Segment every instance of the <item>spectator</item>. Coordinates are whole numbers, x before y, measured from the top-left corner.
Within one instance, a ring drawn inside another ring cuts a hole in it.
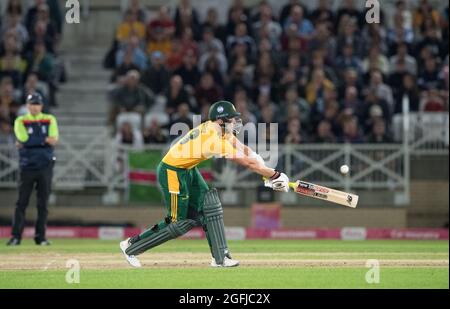
[[[166,39],[172,39],[175,33],[175,24],[170,16],[168,7],[163,5],[160,8],[158,12],[158,17],[151,21],[147,26],[147,38],[154,38],[155,33],[159,33]]]
[[[22,99],[21,102],[26,102],[26,99],[30,94],[37,93],[43,98],[43,112],[47,114],[50,110],[50,103],[48,99],[48,87],[44,82],[40,81],[39,80],[38,75],[35,73],[30,73],[27,78],[24,87],[22,95]]]
[[[55,55],[55,43],[50,36],[47,35],[46,28],[46,23],[43,21],[37,21],[34,26],[33,31],[34,32],[30,32],[30,39],[27,43],[24,48],[24,53],[23,53],[25,57],[30,57],[33,52],[34,48],[37,43],[43,43],[45,46],[47,51]]]
[[[359,97],[357,88],[354,86],[348,86],[345,92],[345,96],[341,103],[341,107],[349,114],[354,115],[361,117],[363,105]]]
[[[224,77],[220,69],[220,65],[218,60],[214,57],[211,57],[206,60],[205,66],[201,72],[201,73],[205,73],[206,72],[212,75],[215,83],[221,87],[223,88],[225,81],[224,82]]]
[[[199,44],[199,52],[200,56],[201,56],[213,50],[217,51],[218,53],[225,54],[225,52],[223,44],[219,39],[215,37],[213,28],[209,27],[203,29],[202,40]]]
[[[178,75],[171,76],[169,87],[167,90],[165,95],[167,100],[166,111],[170,116],[178,110],[178,106],[184,103],[188,104],[189,110],[193,109],[190,103],[190,97],[184,86],[182,78]]]
[[[287,127],[287,134],[284,139],[284,143],[289,144],[298,144],[307,142],[307,139],[301,127],[301,123],[300,119],[296,118],[291,118],[288,120]]]
[[[213,7],[210,7],[207,11],[205,21],[202,25],[203,32],[207,29],[211,29],[213,32],[215,38],[219,39],[222,43],[223,45],[226,41],[226,30],[224,26],[223,26],[219,23],[217,10]]]
[[[156,119],[153,119],[148,126],[145,127],[143,131],[143,140],[145,144],[165,144],[168,140],[165,134],[164,134],[160,125]]]
[[[156,27],[151,33],[147,41],[147,52],[150,56],[154,51],[160,51],[167,58],[171,55],[176,47],[181,47],[174,42],[170,38],[165,30],[161,27]]]
[[[140,67],[139,67],[133,62],[134,58],[133,51],[132,49],[125,49],[122,56],[121,63],[117,68],[115,68],[114,72],[111,78],[111,82],[115,83],[124,76],[130,71],[133,70],[140,71]]]
[[[267,31],[268,37],[272,45],[272,46],[276,46],[279,41],[280,37],[282,33],[282,29],[280,25],[276,22],[272,20],[272,10],[270,5],[266,4],[261,6],[260,13],[260,19],[254,23],[253,22],[252,29],[258,43],[262,38],[260,34],[261,30]]]
[[[123,63],[126,55],[131,55],[132,59],[132,63],[138,67],[139,71],[143,71],[147,69],[147,57],[144,51],[140,46],[139,36],[135,35],[131,35],[127,41],[126,45],[125,45],[117,52],[116,59],[116,65],[120,67]]]
[[[182,79],[185,85],[189,85],[192,89],[196,86],[200,79],[200,74],[199,70],[197,66],[197,59],[194,50],[188,50],[184,55],[183,60],[183,64],[176,70],[174,72],[175,75],[179,75]]]
[[[325,51],[321,50],[317,50],[312,53],[312,59],[310,67],[310,71],[312,72],[316,70],[320,70],[324,72],[325,73],[325,77],[330,80],[333,84],[337,85],[339,81],[335,73],[334,69],[330,66],[325,64],[325,55],[326,55]]]
[[[29,35],[27,30],[21,22],[21,14],[13,12],[7,14],[5,19],[2,24],[1,31],[1,35],[5,37],[7,33],[12,33],[17,40],[18,45],[21,49],[26,43],[29,39]]]
[[[137,18],[137,22],[138,21],[145,24],[147,21],[147,13],[145,9],[141,5],[139,0],[129,0],[128,6],[123,17],[126,18],[129,13],[133,14],[138,17]]]
[[[234,35],[239,24],[244,23],[247,29],[250,30],[250,25],[249,10],[244,7],[243,3],[238,3],[241,1],[237,0],[233,4],[229,9],[227,25],[226,26],[226,34],[227,38]]]
[[[394,19],[395,21],[395,16],[399,15],[402,17],[403,23],[403,28],[407,30],[407,31],[412,30],[413,30],[413,18],[412,13],[407,7],[407,2],[403,0],[398,0],[395,5],[396,9],[394,13]]]
[[[274,81],[273,83],[271,80],[269,76],[267,75],[260,75],[257,79],[256,83],[255,83],[253,91],[252,98],[254,101],[262,94],[268,96],[272,101],[277,102],[278,102],[278,90],[277,86]]]
[[[314,25],[317,25],[323,23],[327,25],[327,26],[334,27],[335,21],[335,15],[333,11],[331,10],[330,5],[330,1],[328,0],[319,0],[318,3],[317,8],[311,13],[310,18]]]
[[[247,30],[247,25],[242,22],[238,24],[237,23],[235,33],[227,38],[227,43],[226,47],[229,55],[236,53],[236,48],[242,48],[245,52],[247,59],[251,60],[255,54],[256,50],[255,42],[254,42],[253,38],[248,35]]]
[[[393,56],[390,59],[390,66],[392,70],[396,67],[398,62],[402,60],[405,64],[407,71],[413,75],[417,75],[417,63],[414,57],[410,56],[408,53],[408,46],[404,43],[397,45],[397,53]]]
[[[354,46],[350,44],[343,46],[343,49],[342,56],[340,56],[336,59],[336,63],[335,65],[338,70],[342,72],[344,72],[346,69],[351,68],[355,70],[356,72],[361,73],[362,69],[361,68],[361,64],[359,58],[354,55],[353,47]]]
[[[144,85],[152,90],[154,94],[158,95],[163,94],[166,89],[168,88],[170,75],[164,64],[164,55],[159,51],[154,51],[151,56],[151,64],[149,68],[144,72],[141,80]]]
[[[317,69],[312,72],[311,80],[306,87],[306,100],[312,105],[318,104],[321,105],[322,103],[325,90],[329,90],[334,89],[334,84],[330,80],[326,78],[323,70]],[[321,110],[324,108],[320,105],[317,109]]]
[[[209,105],[219,100],[223,97],[222,90],[220,87],[215,84],[213,77],[210,73],[204,73],[201,77],[199,85],[195,88],[195,94],[197,103],[201,109],[203,105]]]
[[[394,27],[388,31],[387,37],[388,43],[392,50],[396,50],[398,44],[405,43],[412,44],[414,40],[414,31],[410,28],[405,28],[405,22],[403,14],[395,14],[394,17]]]
[[[387,134],[386,129],[386,125],[383,119],[381,118],[377,118],[374,122],[371,133],[367,136],[366,141],[369,143],[392,143],[393,139]]]
[[[343,51],[343,47],[347,45],[352,45],[354,54],[361,58],[363,48],[362,44],[363,40],[358,31],[358,22],[353,18],[351,18],[345,15],[339,24],[338,30],[337,45],[337,55],[341,55]]]
[[[366,96],[361,115],[360,121],[363,126],[364,131],[367,132],[371,131],[373,123],[373,119],[379,117],[383,117],[386,123],[390,123],[391,119],[391,115],[390,110],[388,103],[378,96],[374,90],[368,92]]]
[[[197,11],[192,6],[190,0],[180,0],[179,4],[176,9],[175,16],[175,20],[176,30],[175,34],[177,37],[181,37],[181,34],[184,32],[186,28],[190,28],[193,33],[193,37],[198,41],[200,34],[200,25]]]
[[[412,74],[406,73],[403,77],[401,86],[399,90],[395,96],[395,103],[394,114],[403,113],[403,99],[406,95],[409,103],[409,112],[416,112],[419,110],[420,100],[420,92],[416,82],[415,78]]]
[[[427,90],[431,89],[436,88],[439,86],[439,71],[437,66],[436,59],[432,57],[429,57],[425,62],[425,67],[423,71],[419,73],[418,79],[417,82],[421,90]]]
[[[306,11],[306,9],[299,0],[289,0],[287,4],[283,6],[281,11],[279,20],[281,25],[284,25],[286,21],[291,13],[291,11],[292,7],[298,5],[302,7],[304,12]]]
[[[116,134],[115,138],[115,142],[119,145],[129,145],[135,149],[141,149],[143,145],[143,138],[141,132],[132,126],[129,122],[123,122],[121,126]]]
[[[25,16],[24,21],[25,26],[30,33],[31,33],[33,28],[34,28],[36,21],[37,21],[38,9],[41,5],[45,5],[46,1],[47,0],[34,0],[34,5],[29,8]]]
[[[421,101],[420,104],[420,109],[421,111],[430,112],[441,112],[445,111],[445,104],[437,89],[432,88],[427,91],[425,91]]]
[[[438,57],[443,60],[448,54],[448,44],[442,40],[442,38],[437,28],[432,27],[426,30],[424,38],[420,41],[418,43],[416,47],[417,53],[418,55],[426,47],[431,53],[432,57]]]
[[[8,120],[0,116],[0,145],[5,145],[9,146],[13,148],[15,144],[15,140],[11,124]],[[1,162],[0,166],[4,164],[2,163]]]
[[[334,143],[336,142],[336,138],[333,133],[331,129],[332,127],[329,121],[325,120],[321,120],[323,121],[320,121],[317,127],[317,131],[315,137],[313,141],[315,143]]]
[[[290,118],[290,114],[288,113],[290,104],[293,104],[298,106],[300,117],[301,123],[307,126],[309,125],[310,117],[310,106],[306,100],[298,96],[297,88],[294,86],[289,87],[285,93],[284,100],[281,104],[281,114],[284,119]]]
[[[22,16],[23,12],[21,0],[8,0],[8,2],[6,10],[6,15],[11,14],[16,14],[20,16]]]
[[[225,75],[228,69],[228,63],[227,59],[217,46],[213,45],[210,45],[208,50],[204,53],[203,53],[198,62],[198,66],[200,71],[205,71],[206,63],[212,59],[217,62],[218,69],[222,75]]]
[[[154,104],[154,95],[151,90],[143,85],[139,84],[140,74],[138,71],[132,70],[128,72],[119,86],[111,91],[110,95],[112,106],[110,117],[110,123],[114,123],[115,120],[118,113],[123,112],[137,112],[142,114]]]
[[[185,52],[182,48],[181,42],[179,39],[175,39],[171,41],[168,41],[170,49],[169,53],[163,52],[167,59],[166,62],[167,69],[171,72],[175,71],[176,70],[183,64],[183,60],[186,53]]]
[[[297,34],[300,39],[307,41],[311,39],[314,29],[313,25],[305,16],[303,7],[299,5],[294,5],[291,9],[289,17],[286,20],[284,24],[284,30],[288,29],[292,23],[297,27]]]
[[[146,31],[144,23],[138,20],[138,13],[132,11],[128,11],[124,20],[118,27],[116,33],[116,38],[120,43],[124,43],[128,41],[131,36],[137,36],[141,41],[145,40],[146,36]]]
[[[363,140],[362,135],[359,128],[357,119],[354,117],[350,117],[350,118],[344,121],[343,124],[343,133],[338,140],[338,142],[343,143],[363,143]]]
[[[346,93],[346,89],[351,86],[355,87],[357,89],[358,93],[361,93],[362,87],[362,83],[361,79],[358,78],[358,75],[356,70],[349,68],[351,69],[346,69],[343,75],[343,80],[340,84],[339,88],[338,89],[338,96],[340,99],[344,98],[344,97]]]
[[[377,97],[383,100],[387,103],[388,106],[390,111],[394,111],[394,102],[392,90],[388,85],[384,83],[383,78],[381,72],[377,70],[373,70],[370,75],[370,79],[368,87],[368,91],[366,88],[366,92],[369,91],[373,91]]]
[[[48,5],[46,4],[42,4],[38,6],[38,7],[36,23],[39,22],[45,24],[46,33],[47,37],[49,37],[52,42],[56,43],[57,40],[59,40],[59,34],[57,30],[57,27],[54,22],[50,18],[50,10]]]
[[[368,73],[373,70],[379,70],[383,75],[387,75],[389,72],[389,62],[386,56],[380,53],[380,49],[376,46],[372,46],[369,51],[369,52],[368,56],[364,59],[362,65],[363,73]]]
[[[344,17],[350,18],[356,21],[356,25],[361,29],[362,28],[365,21],[365,20],[362,15],[362,14],[355,6],[354,0],[344,0],[341,8],[338,10],[336,20],[336,26],[338,26],[341,22]]]
[[[308,70],[306,66],[302,66],[301,57],[299,54],[293,53],[289,55],[287,61],[287,65],[283,70],[281,78],[279,82],[280,84],[280,88],[284,91],[292,85],[296,85],[303,95],[305,87],[308,81]]]
[[[11,77],[14,83],[14,87],[18,87],[22,85],[25,72],[27,67],[27,63],[19,54],[17,48],[16,40],[12,37],[8,37],[6,40],[4,45],[5,49],[4,55],[0,59],[0,78],[7,76]]]
[[[197,43],[193,38],[193,33],[191,29],[190,28],[186,28],[183,32],[181,36],[180,42],[182,50],[186,53],[187,52],[192,52],[195,56],[197,59],[199,55],[198,45]]]
[[[37,42],[34,47],[34,52],[31,57],[28,61],[29,64],[27,72],[35,72],[39,77],[39,79],[49,84],[49,86],[52,82],[54,77],[55,59],[47,50],[45,44],[41,42]]]
[[[328,63],[333,63],[336,56],[337,43],[335,38],[330,34],[332,34],[329,28],[329,24],[324,22],[316,24],[316,30],[311,40],[308,45],[309,51],[312,52],[316,50],[321,50],[325,52],[325,58]]]
[[[362,45],[358,55],[360,58],[368,53],[372,46],[378,46],[380,52],[384,54],[388,54],[388,47],[386,37],[387,36],[385,27],[378,23],[371,23],[366,26],[362,31]]]
[[[17,113],[21,104],[13,97],[14,91],[14,85],[10,82],[3,82],[2,80],[0,91],[0,117],[8,121],[12,126],[14,123],[14,121],[17,116]]]
[[[177,107],[176,111],[177,112],[172,115],[172,120],[170,124],[170,127],[177,123],[181,123],[185,124],[191,129],[193,128],[192,115],[189,104],[185,102],[181,102]]]
[[[314,106],[311,112],[311,121],[316,128],[320,122],[320,121],[324,120],[328,121],[331,125],[331,130],[335,136],[339,136],[342,131],[340,124],[339,112],[340,110],[339,103],[332,99],[328,99],[325,104],[323,112],[318,111],[316,106]]]
[[[235,95],[235,99],[233,101],[237,111],[241,113],[241,118],[244,125],[247,123],[252,123],[256,124],[257,123],[257,119],[255,115],[249,110],[248,103],[245,96],[244,99],[240,96]],[[245,94],[245,90],[243,93]]]
[[[274,108],[272,105],[268,104],[262,108],[259,117],[258,122],[263,123],[269,124],[272,123],[277,122],[275,116]]]
[[[428,2],[428,0],[420,0],[420,3],[418,8],[414,11],[413,20],[414,27],[417,32],[423,32],[425,29],[426,21],[429,20],[435,25],[439,25],[440,18],[439,13],[439,12],[432,7]]]

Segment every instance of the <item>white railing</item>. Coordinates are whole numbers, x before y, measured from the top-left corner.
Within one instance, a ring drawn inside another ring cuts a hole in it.
[[[404,136],[407,136],[411,154],[416,155],[448,155],[449,139],[449,113],[423,112],[412,113],[412,112],[405,116],[401,114],[395,115],[393,119],[393,123],[394,139],[399,142],[403,141]],[[404,134],[405,131],[409,133]],[[404,128],[405,124],[407,128]]]
[[[392,144],[320,144],[278,145],[279,155],[278,166],[294,179],[301,179],[347,190],[376,189],[392,190],[403,193],[406,201],[409,196],[409,163],[410,155],[448,155],[449,136],[448,131],[448,113],[422,113],[394,118],[394,135],[399,141],[405,136],[410,137],[402,143]],[[122,146],[116,147],[111,139],[109,130],[103,127],[61,126],[61,140],[56,149],[57,162],[54,173],[54,189],[59,190],[79,190],[89,187],[97,187],[106,188],[108,192],[125,189],[127,185],[126,165],[129,148]],[[230,190],[238,188],[253,188],[261,183],[261,179],[253,173],[224,160],[217,160],[214,167],[215,186]],[[18,155],[14,145],[0,145],[0,188],[13,188],[17,186],[18,176]],[[343,163],[351,167],[351,173],[346,177],[337,172]],[[145,148],[163,151],[167,150],[168,145],[152,145]]]

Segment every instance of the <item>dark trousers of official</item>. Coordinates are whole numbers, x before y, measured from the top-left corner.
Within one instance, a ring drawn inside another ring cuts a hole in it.
[[[29,200],[34,188],[36,188],[37,194],[37,212],[38,216],[35,227],[35,240],[40,241],[45,239],[46,226],[48,211],[47,209],[49,196],[51,191],[51,186],[53,171],[53,163],[51,163],[46,167],[39,170],[20,170],[19,191],[19,196],[17,201],[13,220],[12,235],[15,238],[21,239],[25,224],[25,212],[29,202]]]

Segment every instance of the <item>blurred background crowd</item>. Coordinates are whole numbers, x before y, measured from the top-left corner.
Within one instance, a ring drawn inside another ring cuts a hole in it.
[[[205,19],[201,19],[189,0],[181,0],[173,10],[163,5],[152,19],[138,0],[132,0],[117,28],[114,44],[105,59],[105,66],[114,69],[111,79],[112,87],[108,95],[112,104],[110,122],[119,125],[117,139],[127,144],[162,143],[167,141],[166,129],[174,122],[182,121],[192,126],[191,114],[199,114],[206,120],[209,105],[222,98],[232,101],[243,116],[243,122],[278,122],[278,140],[285,143],[363,142],[376,143],[392,142],[391,126],[393,114],[402,113],[402,98],[409,97],[409,111],[448,111],[448,7],[443,11],[438,11],[425,0],[420,0],[418,6],[412,7],[405,1],[397,1],[391,20],[387,21],[382,10],[380,23],[368,24],[365,19],[366,12],[359,10],[354,0],[345,0],[337,10],[333,10],[330,1],[319,0],[315,9],[309,10],[298,0],[287,1],[280,14],[276,14],[269,3],[263,0],[256,7],[246,7],[243,0],[233,0],[225,25],[218,22],[218,13],[214,7],[209,8]],[[128,121],[117,121],[117,114],[136,111],[144,116],[143,130],[134,130]],[[167,117],[152,117],[155,105],[162,106]]]
[[[36,0],[31,2],[30,6],[24,6],[21,0],[5,0],[4,12],[0,12],[0,143],[8,143],[15,137],[11,134],[15,118],[26,111],[24,104],[26,96],[33,92],[39,92],[45,100],[44,111],[49,112],[51,108],[57,105],[55,94],[58,88],[58,84],[65,81],[65,75],[64,66],[58,54],[58,45],[62,38],[63,17],[59,1],[55,0]]]
[[[385,13],[381,4],[381,22],[368,24],[358,1],[343,0],[338,8],[330,0],[320,0],[308,7],[298,0],[285,1],[281,9],[276,11],[264,0],[249,8],[242,0],[232,0],[225,22],[221,22],[216,7],[210,7],[203,18],[189,0],[179,0],[175,6],[162,6],[155,10],[149,10],[138,0],[129,0],[115,32],[113,43],[105,56],[103,66],[112,71],[108,96],[110,103],[109,124],[117,131],[116,140],[124,144],[167,143],[171,138],[167,131],[174,122],[182,122],[192,127],[192,115],[201,115],[205,121],[209,106],[220,98],[232,101],[243,116],[244,123],[278,123],[278,140],[282,143],[323,143],[327,142],[374,143],[393,142],[392,118],[403,111],[403,99],[408,98],[409,111],[448,111],[448,6],[442,11],[426,0],[395,2],[395,12]],[[63,24],[60,2],[56,0],[32,0],[30,6],[24,6],[20,0],[8,0],[0,17],[0,132],[10,131],[15,117],[23,111],[24,98],[30,91],[38,91],[45,97],[45,111],[57,105],[55,94],[59,83],[66,81],[64,66],[58,51]]]

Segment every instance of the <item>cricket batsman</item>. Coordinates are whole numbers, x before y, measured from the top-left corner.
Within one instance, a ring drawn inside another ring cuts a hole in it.
[[[225,236],[223,216],[223,211],[217,190],[209,188],[196,166],[203,161],[213,157],[223,157],[247,168],[267,179],[267,184],[277,191],[289,191],[289,179],[285,174],[266,166],[261,156],[239,141],[236,137],[242,127],[240,116],[233,104],[227,101],[218,101],[209,108],[209,120],[194,128],[176,142],[168,151],[157,168],[157,178],[163,194],[168,215],[161,221],[150,228],[139,234],[120,242],[120,247],[130,265],[134,267],[141,267],[141,263],[136,256],[152,248],[183,235],[194,227],[202,227],[205,231],[212,255],[211,267],[233,267],[239,265],[239,261],[232,259]]]

